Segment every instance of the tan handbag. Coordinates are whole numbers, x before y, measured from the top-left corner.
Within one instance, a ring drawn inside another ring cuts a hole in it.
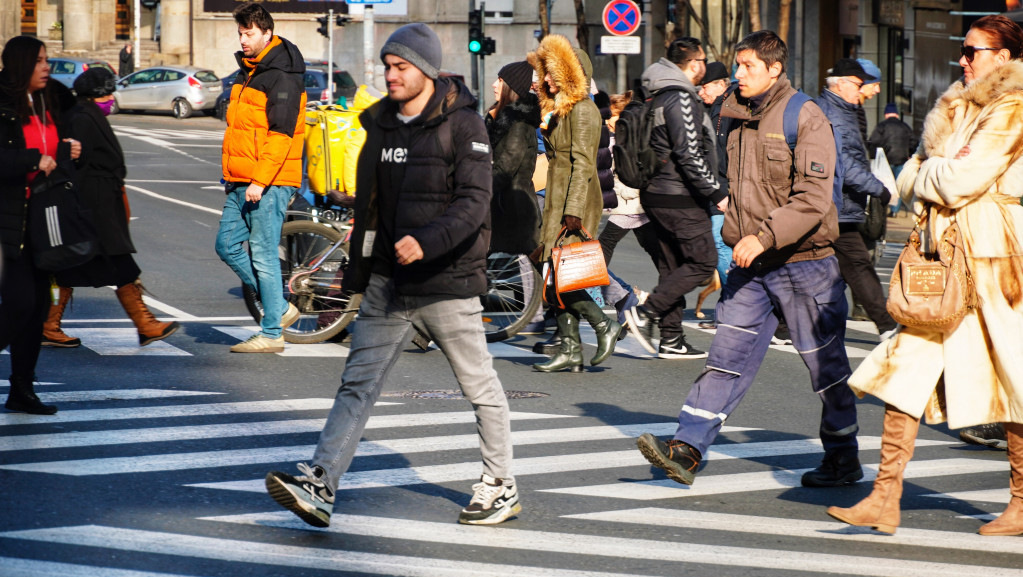
[[[567,231],[566,227],[562,227],[555,246],[551,253],[550,262],[545,279],[545,287],[553,277],[553,286],[560,308],[564,308],[560,293],[600,286],[609,285],[610,281],[600,242],[593,240],[585,228],[580,229],[586,241],[563,245]],[[544,294],[546,302],[546,289]]]
[[[893,271],[890,283],[887,310],[896,321],[905,326],[930,329],[947,333],[955,330],[967,312],[977,306],[977,296],[974,283],[967,267],[959,225],[954,221],[945,231],[937,245],[935,253],[921,253],[920,228],[927,218],[926,211],[912,232]]]
[[[546,188],[549,166],[549,162],[545,153],[539,153],[537,158],[532,179],[535,192],[538,192]]]

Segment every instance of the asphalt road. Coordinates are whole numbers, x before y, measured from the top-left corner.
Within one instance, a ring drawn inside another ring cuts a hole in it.
[[[443,354],[411,350],[401,355],[337,500],[331,529],[314,530],[277,506],[261,488],[268,470],[294,471],[294,462],[310,458],[345,363],[346,344],[290,345],[278,355],[235,355],[227,349],[252,330],[234,275],[212,251],[223,197],[219,184],[222,123],[211,118],[121,115],[112,118],[128,159],[133,236],[154,312],[182,323],[183,329],[165,341],[139,349],[134,331],[109,288],[77,289],[64,328],[85,342],[79,349],[44,350],[38,369],[40,397],[61,407],[56,417],[0,414],[0,575],[136,577],[161,575],[222,576],[416,575],[644,575],[1022,575],[1023,539],[978,537],[975,533],[985,515],[1000,512],[1008,500],[1006,453],[965,446],[944,427],[923,427],[904,490],[902,525],[894,537],[846,527],[825,515],[825,505],[851,505],[870,492],[868,481],[839,489],[803,489],[798,475],[820,462],[817,434],[819,407],[802,363],[791,347],[772,346],[751,392],[730,419],[693,486],[685,489],[645,463],[633,441],[643,431],[670,436],[680,405],[704,362],[653,360],[630,336],[608,362],[581,375],[532,373],[534,335],[490,346],[505,389],[535,394],[511,398],[517,476],[523,514],[499,527],[464,527],[455,522],[481,469],[472,414],[464,399],[401,396],[407,392],[457,389]],[[655,284],[654,268],[631,236],[620,244],[611,268],[643,289]],[[861,458],[871,479],[878,455],[882,408],[873,398],[860,402]],[[855,364],[878,342],[870,323],[849,322],[847,345]],[[709,347],[713,334],[697,329],[690,309],[688,339],[699,348]],[[898,250],[889,248],[878,269],[886,280]]]

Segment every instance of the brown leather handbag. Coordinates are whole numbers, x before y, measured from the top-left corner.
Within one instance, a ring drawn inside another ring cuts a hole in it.
[[[564,308],[560,293],[607,285],[611,282],[599,241],[593,240],[585,228],[581,229],[584,241],[563,245],[568,229],[563,226],[556,241],[556,247],[552,249],[549,266],[545,278],[545,285],[551,284],[550,279],[553,279],[553,286],[560,308]]]
[[[945,231],[937,245],[935,253],[925,253],[921,252],[920,230],[927,217],[927,211],[918,221],[907,242],[892,273],[887,304],[888,313],[900,324],[910,327],[924,328],[947,333],[955,330],[969,310],[976,307],[978,303],[974,282],[966,264],[961,232],[955,219]]]

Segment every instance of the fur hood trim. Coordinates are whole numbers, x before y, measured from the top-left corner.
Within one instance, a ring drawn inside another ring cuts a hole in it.
[[[950,136],[953,130],[952,121],[955,116],[955,109],[960,106],[969,105],[983,107],[1014,92],[1023,92],[1023,61],[1013,60],[990,73],[985,77],[967,86],[961,81],[955,82],[937,101],[934,107],[927,115],[921,140],[927,156],[942,156],[946,139]],[[1022,97],[1017,93],[1016,98]]]
[[[528,53],[527,60],[537,73],[539,80],[539,92],[538,97],[542,113],[546,114],[552,111],[559,117],[566,117],[575,104],[589,96],[589,78],[592,71],[589,59],[584,52],[574,49],[568,39],[562,35],[550,34],[542,40],[536,51]],[[548,73],[559,90],[557,94],[551,94],[543,80]]]

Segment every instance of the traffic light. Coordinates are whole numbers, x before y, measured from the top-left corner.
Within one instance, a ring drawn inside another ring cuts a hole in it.
[[[350,20],[350,18],[346,16],[340,15],[336,15],[335,18],[336,25],[340,27],[344,27]]]
[[[470,10],[468,19],[469,33],[468,49],[470,53],[477,54],[481,53],[484,41],[483,30],[483,14],[482,10]]]
[[[329,20],[327,16],[317,17],[316,20],[320,25],[316,31],[325,37],[330,38]]]
[[[493,38],[489,37],[484,37],[482,41],[482,48],[479,53],[479,54],[484,56],[494,54],[496,47],[496,42]]]

